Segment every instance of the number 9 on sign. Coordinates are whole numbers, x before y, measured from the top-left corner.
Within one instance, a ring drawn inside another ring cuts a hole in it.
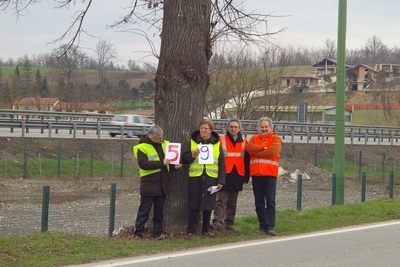
[[[202,164],[212,164],[214,163],[213,158],[214,158],[213,151],[211,144],[199,144],[198,147],[200,151],[199,158],[199,163]]]

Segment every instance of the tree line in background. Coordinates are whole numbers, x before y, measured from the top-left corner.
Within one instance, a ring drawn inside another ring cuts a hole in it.
[[[391,63],[400,62],[400,47],[389,48],[380,38],[375,35],[367,39],[362,47],[358,49],[346,49],[346,64],[352,65],[382,63],[382,62]],[[336,52],[337,48],[336,41],[331,39],[326,39],[323,45],[318,48],[310,48],[292,45],[284,46],[273,45],[281,50],[281,59],[277,58],[275,61],[276,66],[287,65],[286,58],[290,58],[292,65],[311,65],[324,58],[336,59]],[[89,56],[81,50],[79,50],[79,59],[78,64],[80,69],[91,69],[96,70],[99,68],[106,68],[109,70],[135,70],[150,71],[154,70],[154,66],[145,65],[141,66],[139,63],[129,59],[126,64],[116,64],[112,61],[116,59],[115,50],[113,57],[106,61],[107,65],[103,65],[104,62],[99,62],[99,54],[102,48],[113,45],[107,40],[100,40],[95,49],[95,57]],[[33,55],[28,58],[32,67],[51,68],[55,68],[55,56],[59,56],[63,46],[60,49],[48,54]],[[17,59],[11,58],[6,59],[0,58],[0,66],[20,66],[24,64],[27,56],[25,55]],[[225,50],[225,46],[224,48],[219,50]]]
[[[127,82],[126,72],[119,72],[109,73],[114,69],[112,61],[117,55],[113,46],[109,41],[104,40],[100,40],[96,46],[95,53],[96,55],[95,59],[88,59],[86,55],[77,47],[72,47],[62,46],[51,55],[45,65],[50,69],[43,76],[36,60],[30,58],[26,55],[19,59],[17,64],[13,73],[7,76],[3,76],[0,67],[0,108],[12,108],[13,104],[22,99],[28,97],[36,99],[37,106],[40,102],[39,99],[47,97],[58,98],[61,102],[68,103],[66,107],[68,111],[76,111],[77,103],[88,102],[96,102],[100,104],[100,112],[106,112],[106,105],[124,109],[129,102],[131,107],[135,101],[151,101],[155,88],[154,82],[150,80],[142,82],[138,87],[133,87]],[[88,62],[93,68],[95,75],[83,70]],[[131,68],[138,68],[132,62]]]
[[[11,64],[16,67],[14,73],[6,77],[2,75],[0,70],[0,108],[12,108],[13,103],[25,97],[32,97],[38,100],[44,97],[52,97],[57,98],[62,102],[70,103],[71,107],[66,108],[71,111],[80,111],[74,109],[73,103],[88,102],[98,102],[102,108],[107,105],[124,110],[132,106],[135,101],[148,102],[153,103],[155,88],[153,77],[149,76],[147,82],[143,82],[137,87],[132,87],[120,72],[115,72],[113,61],[116,57],[116,52],[113,45],[108,40],[99,40],[95,50],[95,58],[90,58],[77,47],[61,46],[50,55],[36,56],[30,58],[26,55],[16,61],[9,59],[7,63],[0,60],[1,66]],[[279,90],[280,78],[283,74],[287,73],[290,66],[311,65],[319,61],[323,58],[336,58],[336,44],[334,40],[326,39],[324,47],[317,49],[310,49],[291,46],[283,47],[271,45],[258,46],[256,51],[246,46],[241,48],[217,49],[210,61],[209,68],[211,76],[207,97],[205,115],[212,114],[216,117],[224,118],[229,117],[228,107],[224,105],[229,102],[235,107],[236,116],[245,119],[258,118],[260,110],[264,110],[263,115],[279,120],[276,116],[278,110],[285,106],[297,105],[300,93],[307,89],[306,85],[292,87],[289,92]],[[389,49],[378,37],[374,36],[368,39],[364,47],[359,50],[348,51],[347,64],[351,65],[390,62],[400,62],[400,48]],[[380,79],[381,92],[378,97],[384,104],[389,101],[382,88],[391,88]],[[356,78],[350,69],[346,75],[349,85]],[[128,61],[128,70],[139,70],[138,65],[132,61]],[[93,81],[93,75],[88,75],[83,69],[93,69],[97,75]],[[46,67],[50,69],[45,76],[41,74],[40,67]]]
[[[232,116],[236,116],[242,119],[256,119],[262,116],[267,116],[277,121],[281,120],[282,110],[295,106],[300,102],[305,101],[311,106],[332,105],[327,99],[315,97],[311,94],[307,94],[309,87],[305,83],[289,86],[281,86],[281,76],[295,71],[302,66],[309,66],[308,73],[312,69],[311,65],[320,61],[324,58],[335,59],[336,46],[334,41],[326,40],[326,48],[312,53],[307,53],[307,49],[300,51],[290,47],[282,48],[272,45],[260,46],[258,51],[253,51],[246,46],[232,50],[225,49],[224,53],[214,54],[209,63],[211,79],[207,92],[206,113],[215,118],[228,118]],[[392,121],[393,113],[388,104],[393,103],[400,104],[400,98],[396,90],[400,83],[399,75],[396,74],[389,80],[386,72],[382,70],[378,74],[375,82],[369,77],[365,77],[365,83],[374,96],[376,101],[384,106],[384,111],[387,121]],[[378,63],[400,63],[400,50],[396,48],[391,51],[375,36],[368,40],[364,51],[366,56],[354,58],[350,65]],[[346,91],[352,91],[352,85],[357,83],[357,75],[353,68],[347,68],[346,73]],[[328,74],[320,78],[325,81],[326,87],[322,91],[335,90],[336,86]],[[300,55],[309,55],[306,59]],[[398,51],[396,55],[388,54]],[[375,59],[367,62],[368,58]]]

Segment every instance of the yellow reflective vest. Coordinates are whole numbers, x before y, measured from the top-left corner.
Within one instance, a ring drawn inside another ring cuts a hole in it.
[[[218,161],[220,153],[219,146],[220,148],[220,143],[218,142],[214,144],[210,144],[212,145],[213,153],[213,164],[200,164],[199,161],[199,157],[201,154],[196,157],[189,167],[189,177],[196,177],[200,176],[203,172],[204,168],[205,170],[207,175],[212,178],[218,178]],[[191,151],[195,150],[199,144],[192,140],[191,140]]]
[[[149,161],[160,161],[160,158],[154,146],[148,143],[141,143],[139,144],[134,146],[133,149],[134,156],[137,158],[138,156],[138,149],[142,152],[147,155]],[[146,170],[140,169],[139,170],[140,177],[143,177],[154,173],[161,172],[161,168],[157,168],[159,169]],[[162,144],[162,150],[164,151],[164,155],[166,152],[166,144],[169,142],[165,139]],[[166,165],[168,172],[169,170],[169,165]]]

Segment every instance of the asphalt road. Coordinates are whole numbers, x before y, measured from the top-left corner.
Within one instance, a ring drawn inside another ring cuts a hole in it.
[[[75,267],[156,267],[160,266],[167,267],[221,267],[225,266],[234,267],[241,267],[246,266],[257,267],[274,266],[278,267],[293,266],[297,267],[356,266],[382,266],[389,267],[400,266],[400,220],[324,231],[300,235],[281,237],[269,237],[264,240],[223,245],[184,251],[114,260],[82,265],[75,265]]]

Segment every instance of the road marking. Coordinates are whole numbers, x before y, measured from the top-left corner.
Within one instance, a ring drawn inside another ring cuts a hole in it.
[[[394,221],[382,223],[377,223],[368,225],[360,226],[352,226],[341,229],[330,230],[326,231],[309,234],[305,234],[294,236],[284,237],[280,238],[280,237],[269,238],[265,240],[259,241],[249,241],[241,243],[230,245],[219,245],[204,249],[199,249],[191,251],[179,252],[154,256],[146,257],[148,256],[139,256],[144,258],[137,259],[133,259],[122,260],[119,262],[109,263],[98,265],[88,265],[90,266],[103,267],[107,267],[124,266],[124,265],[141,263],[166,259],[193,255],[227,250],[260,245],[272,243],[284,242],[289,241],[308,238],[313,237],[324,236],[343,233],[363,230],[389,226],[396,225],[400,225],[400,220],[398,221]]]

